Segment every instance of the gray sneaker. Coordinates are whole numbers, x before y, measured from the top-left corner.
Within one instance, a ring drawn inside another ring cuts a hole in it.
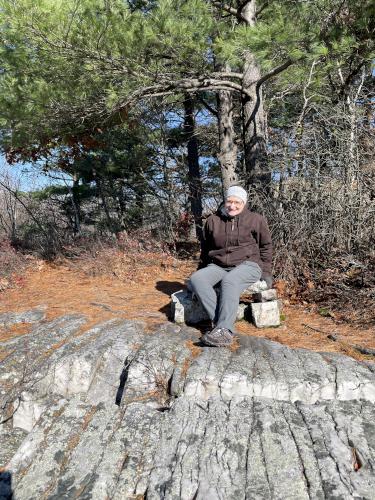
[[[217,347],[231,346],[234,336],[230,330],[222,327],[216,327],[211,331],[203,335],[201,339],[202,343],[208,346]]]

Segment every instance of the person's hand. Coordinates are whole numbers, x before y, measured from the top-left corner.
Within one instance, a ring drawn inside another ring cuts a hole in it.
[[[268,289],[272,289],[273,283],[273,279],[272,275],[265,275],[261,278],[266,282],[267,286]]]

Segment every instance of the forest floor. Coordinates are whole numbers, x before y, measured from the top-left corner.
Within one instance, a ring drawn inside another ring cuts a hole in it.
[[[97,255],[85,255],[70,259],[60,259],[52,263],[34,258],[24,268],[14,275],[11,283],[0,291],[0,314],[9,311],[23,311],[38,307],[45,308],[47,321],[65,314],[79,313],[84,314],[88,320],[82,329],[82,334],[96,324],[114,318],[141,320],[145,322],[150,333],[156,330],[159,324],[169,320],[170,302],[170,294],[184,287],[184,282],[196,268],[196,263],[192,260],[179,260],[168,254],[145,252],[141,256],[108,249]],[[281,327],[259,329],[245,321],[237,322],[236,327],[240,335],[264,337],[295,348],[302,348],[318,351],[340,352],[359,359],[375,360],[374,356],[364,355],[351,348],[353,344],[375,349],[375,328],[363,328],[338,319],[337,315],[323,313],[316,305],[303,302],[293,304],[285,295],[285,282],[275,282],[283,302],[282,321]],[[32,324],[22,323],[8,328],[0,328],[0,342],[19,335],[26,335],[32,330]],[[327,336],[332,334],[339,336],[339,341],[330,340]]]

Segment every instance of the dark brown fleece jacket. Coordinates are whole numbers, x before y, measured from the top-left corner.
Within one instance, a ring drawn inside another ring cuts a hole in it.
[[[202,244],[199,268],[204,267],[210,263],[214,263],[222,267],[231,267],[236,266],[245,261],[250,261],[255,262],[262,268],[263,276],[272,274],[272,245],[270,232],[265,217],[255,212],[251,212],[245,207],[243,211],[236,217],[229,217],[226,213],[224,208],[220,208],[215,214],[211,214],[206,220]]]

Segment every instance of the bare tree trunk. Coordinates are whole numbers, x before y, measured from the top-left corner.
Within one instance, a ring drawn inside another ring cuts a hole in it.
[[[79,197],[77,192],[79,187],[79,179],[76,173],[73,176],[73,185],[71,189],[71,197],[72,205],[73,209],[74,219],[73,231],[75,235],[80,235],[81,233],[80,214],[80,202]]]
[[[353,87],[353,93],[348,92],[346,96],[346,113],[348,116],[349,133],[348,142],[348,160],[345,165],[344,194],[344,203],[347,213],[346,242],[346,247],[348,252],[352,252],[361,239],[360,230],[360,214],[362,207],[362,198],[360,186],[360,167],[358,153],[357,107],[358,102],[365,78],[365,71],[364,68],[355,93]],[[345,83],[340,66],[338,72],[341,83],[344,88]]]
[[[197,238],[201,241],[203,232],[202,231],[202,185],[201,174],[199,164],[198,142],[195,131],[194,102],[192,96],[187,95],[184,100],[185,119],[184,120],[184,129],[187,140],[188,180],[189,178],[189,199],[192,212],[194,219],[196,234]]]
[[[121,229],[125,229],[126,209],[127,205],[126,203],[126,199],[124,195],[125,181],[124,183],[123,179],[119,179],[118,184],[117,196],[118,204],[117,212],[118,214],[118,221],[119,219]]]
[[[108,225],[108,229],[112,232],[113,232],[113,223],[112,219],[110,215],[109,208],[107,202],[106,194],[104,192],[102,184],[100,175],[97,174],[96,170],[93,170],[93,175],[98,191],[99,197],[101,198]]]
[[[135,221],[138,228],[142,228],[143,226],[144,207],[145,195],[144,191],[141,186],[140,186],[135,189],[136,201],[136,206],[138,210],[138,213],[136,214]]]
[[[5,174],[1,179],[4,184],[0,183],[1,190],[0,191],[0,225],[12,242],[16,242],[17,232],[18,204],[18,200],[6,186],[7,186],[17,193],[20,189],[20,181],[13,182],[9,174]]]
[[[232,185],[238,182],[238,178],[236,169],[237,163],[237,146],[235,142],[235,136],[233,120],[233,102],[231,92],[222,90],[217,92],[218,112],[219,151],[218,156],[222,178],[223,193]]]
[[[244,65],[243,88],[252,96],[243,98],[242,105],[242,116],[244,159],[244,167],[246,179],[246,184],[249,186],[265,188],[270,184],[270,174],[266,172],[266,118],[263,106],[262,88],[255,83],[261,78],[260,69],[254,56],[251,51],[244,52]],[[256,0],[250,0],[241,10],[241,16],[245,23],[252,27],[256,22]]]

